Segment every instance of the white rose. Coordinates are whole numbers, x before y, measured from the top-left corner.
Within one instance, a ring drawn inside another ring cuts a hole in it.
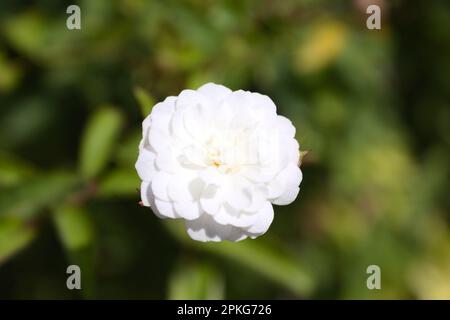
[[[184,219],[187,232],[192,239],[203,241],[239,241],[248,237],[255,238],[267,232],[274,216],[272,204],[286,205],[294,201],[299,191],[302,173],[298,166],[299,160],[299,144],[294,138],[295,128],[288,119],[276,114],[276,106],[268,96],[242,90],[232,91],[224,86],[208,83],[196,90],[184,90],[176,97],[171,96],[154,106],[151,113],[143,122],[143,137],[139,146],[139,156],[135,166],[142,181],[141,196],[143,205],[151,207],[155,214],[160,218]]]

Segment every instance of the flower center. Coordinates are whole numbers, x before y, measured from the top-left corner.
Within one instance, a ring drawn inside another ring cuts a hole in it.
[[[221,173],[228,174],[235,173],[239,170],[239,166],[233,163],[233,159],[229,159],[230,153],[231,150],[226,150],[226,147],[230,148],[232,146],[225,146],[225,149],[222,142],[221,144],[216,137],[211,137],[206,143],[206,159],[207,165],[215,167]],[[218,147],[222,144],[222,148]]]

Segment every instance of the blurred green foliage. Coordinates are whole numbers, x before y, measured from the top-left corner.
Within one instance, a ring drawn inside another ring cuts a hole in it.
[[[233,298],[431,298],[450,299],[449,163],[450,125],[450,9],[447,1],[374,1],[382,7],[382,31],[369,31],[365,26],[367,1],[311,0],[179,1],[110,0],[81,1],[1,1],[0,5],[0,298],[163,298],[210,299]],[[239,243],[201,244],[188,239],[178,222],[158,220],[148,208],[139,207],[139,180],[134,170],[142,120],[154,103],[187,88],[195,88],[207,82],[217,82],[233,88],[257,91],[272,96],[280,112],[294,121],[302,150],[310,150],[302,162],[304,177],[299,198],[289,207],[277,207],[273,226],[264,237]],[[66,290],[66,267],[78,263],[82,270],[82,292]],[[366,267],[374,263],[382,267],[382,291],[366,289]],[[82,30],[66,29],[66,7],[77,3],[81,8]]]

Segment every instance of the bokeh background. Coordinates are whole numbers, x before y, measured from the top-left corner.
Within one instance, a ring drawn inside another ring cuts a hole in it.
[[[450,10],[448,1],[314,0],[185,1],[101,0],[72,1],[46,0],[38,1],[0,1],[0,298],[64,298],[239,299],[247,298],[418,299],[450,299],[449,163],[450,125]],[[302,163],[304,178],[298,199],[291,205],[278,208],[270,231],[262,237],[237,243],[203,244],[188,240],[178,222],[160,220],[147,208],[139,207],[139,180],[134,169],[142,119],[154,103],[187,88],[195,88],[209,81],[235,88],[256,91],[272,96],[280,112],[294,121],[302,150],[311,150]],[[69,291],[66,287],[66,267],[72,263],[81,266],[83,291]],[[366,29],[367,4],[378,4],[382,10],[382,30]],[[66,9],[71,3],[80,5],[82,30],[66,29]],[[381,268],[382,290],[368,290],[366,268],[373,263]]]

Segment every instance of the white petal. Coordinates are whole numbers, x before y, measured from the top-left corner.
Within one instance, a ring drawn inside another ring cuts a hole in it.
[[[242,174],[248,179],[254,182],[260,183],[263,182],[269,182],[274,179],[277,173],[275,170],[265,170],[261,167],[252,166],[244,170]]]
[[[170,202],[165,201],[155,198],[155,204],[156,208],[160,215],[164,216],[168,218],[177,218],[180,216],[176,215],[176,214],[173,207],[173,204]]]
[[[283,173],[282,178],[279,179],[285,179],[285,184],[284,191],[277,197],[271,200],[271,202],[277,205],[285,205],[289,204],[295,200],[299,192],[299,186],[302,180],[302,173],[299,167],[293,164],[292,164],[287,167]]]
[[[216,112],[215,108],[211,108],[211,104],[198,104],[186,109],[183,113],[183,123],[186,130],[191,136],[194,140],[201,141],[206,137],[210,135],[211,131],[214,130],[212,121],[215,117],[214,113]]]
[[[205,185],[202,180],[197,177],[193,179],[188,183],[188,188],[193,200],[195,201],[199,201],[202,193],[206,186]]]
[[[294,187],[292,188],[288,188],[283,194],[276,198],[271,201],[273,204],[278,205],[287,205],[291,203],[295,200],[298,195],[300,188],[298,187]]]
[[[173,173],[178,165],[174,158],[174,157],[170,148],[164,147],[166,148],[162,148],[157,152],[155,162],[156,167],[160,170],[169,173]]]
[[[149,142],[152,147],[156,150],[159,150],[165,148],[169,145],[170,145],[171,141],[170,137],[168,133],[164,132],[160,129],[152,126],[149,131],[148,136]]]
[[[155,159],[155,153],[151,152],[144,148],[141,148],[137,161],[135,165],[135,167],[141,180],[146,181],[150,181],[155,173],[155,167],[154,163]]]
[[[207,213],[211,215],[213,215],[217,213],[222,205],[223,201],[224,201],[221,193],[217,187],[212,185],[207,185],[204,189],[201,195],[200,200],[200,204],[203,210]]]
[[[220,186],[224,184],[225,180],[224,176],[215,168],[209,167],[208,167],[200,172],[200,177],[206,184],[211,185]]]
[[[302,180],[302,173],[300,169],[297,164],[291,163],[279,174],[277,178],[285,181],[285,185],[289,187],[294,186],[299,186]]]
[[[146,181],[142,182],[141,185],[140,191],[142,203],[145,206],[150,207],[152,202],[153,202],[154,196],[150,186],[150,183]]]
[[[275,198],[279,197],[285,191],[285,187],[284,180],[282,179],[276,178],[269,183],[267,187],[268,193],[268,198],[272,199]]]
[[[187,202],[174,202],[173,206],[177,215],[187,220],[193,220],[199,218],[201,213],[202,212],[198,203],[194,202],[190,202],[186,201]]]
[[[274,212],[273,207],[271,203],[267,201],[264,204],[260,209],[257,214],[258,215],[254,225],[247,229],[248,232],[253,234],[256,235],[261,235],[265,233],[267,231],[271,224],[273,220],[274,216]]]
[[[227,203],[233,208],[238,211],[243,210],[250,206],[251,202],[251,195],[248,189],[244,184],[241,179],[234,178],[236,179],[231,180],[229,184],[225,189],[225,195]]]
[[[179,112],[175,112],[170,122],[169,129],[173,139],[179,142],[186,142],[187,144],[192,140],[190,136],[186,130],[184,123],[184,117],[182,112],[181,111]]]
[[[152,109],[151,113],[152,123],[152,127],[156,127],[164,131],[168,129],[171,118],[175,110],[174,105],[175,101],[173,97],[173,99],[167,99],[163,102],[157,103]]]
[[[168,196],[168,185],[170,181],[171,177],[170,175],[164,172],[158,171],[153,177],[151,185],[153,193],[155,197],[165,201],[169,201],[170,200]]]
[[[190,193],[189,184],[193,179],[188,175],[179,173],[175,178],[171,179],[168,185],[168,195],[171,200],[179,202],[190,202],[195,200],[192,194]]]
[[[202,215],[200,218],[192,221],[186,221],[185,225],[187,232],[192,239],[199,241],[205,242],[210,241],[217,242],[227,240],[235,242],[245,239],[248,236],[245,232],[238,228],[230,226],[225,226],[217,224],[210,216],[206,215]]]
[[[264,203],[267,196],[266,188],[260,187],[254,187],[251,193],[251,202],[249,206],[244,210],[247,212],[255,212],[259,210]]]
[[[215,108],[214,113],[215,116],[212,122],[213,126],[219,131],[221,130],[228,129],[234,118],[235,113],[233,108],[228,104],[226,99],[225,99],[219,103]]]
[[[288,156],[289,161],[294,163],[298,164],[300,159],[300,147],[298,141],[295,139],[286,139],[288,140],[284,140],[286,145],[286,149]]]
[[[186,146],[188,147],[183,148],[182,153],[178,158],[182,166],[187,168],[189,169],[198,170],[203,169],[207,166],[206,165],[207,160],[205,156],[205,152],[200,148],[196,146],[192,145]]]
[[[290,120],[285,117],[281,116],[277,116],[276,121],[276,126],[279,132],[282,134],[292,138],[293,136],[294,138],[296,130],[295,128]]]
[[[191,107],[198,105],[198,104],[203,105],[208,105],[209,103],[208,99],[206,99],[203,95],[198,92],[194,90],[186,89],[188,90],[183,90],[179,95],[176,102],[176,107],[177,111],[185,110]]]
[[[228,213],[224,206],[221,206],[217,211],[217,212],[213,217],[215,221],[219,224],[223,225],[227,225],[231,224],[231,221],[234,217]]]
[[[151,119],[151,115],[149,115],[143,120],[142,127],[142,131],[144,139],[147,137],[149,129],[150,129],[151,124],[152,120]]]
[[[252,226],[255,222],[257,218],[257,214],[236,213],[236,211],[225,203],[213,217],[215,221],[219,224],[224,225],[231,225],[235,227],[242,228],[246,228]]]
[[[220,85],[213,83],[207,83],[199,88],[197,91],[210,98],[218,101],[222,100],[232,93],[232,91],[228,88],[222,85]]]
[[[142,182],[140,191],[141,195],[142,203],[143,205],[151,208],[154,214],[160,218],[168,218],[165,216],[160,214],[156,207],[155,203],[155,199],[153,193],[151,189],[151,186],[149,182]]]
[[[224,106],[226,106],[229,110],[233,112],[233,116],[239,115],[241,113],[245,111],[246,111],[252,107],[251,102],[252,102],[251,97],[251,93],[242,90],[238,90],[233,92],[225,98],[224,102]]]
[[[268,198],[275,199],[286,193],[293,194],[288,189],[294,189],[299,186],[302,179],[302,174],[300,168],[296,164],[290,163],[287,167],[280,172],[277,176],[268,186],[269,193]]]
[[[274,102],[268,96],[257,93],[252,93],[251,97],[253,102],[253,108],[256,112],[257,115],[262,116],[272,116],[276,115],[276,106]]]

